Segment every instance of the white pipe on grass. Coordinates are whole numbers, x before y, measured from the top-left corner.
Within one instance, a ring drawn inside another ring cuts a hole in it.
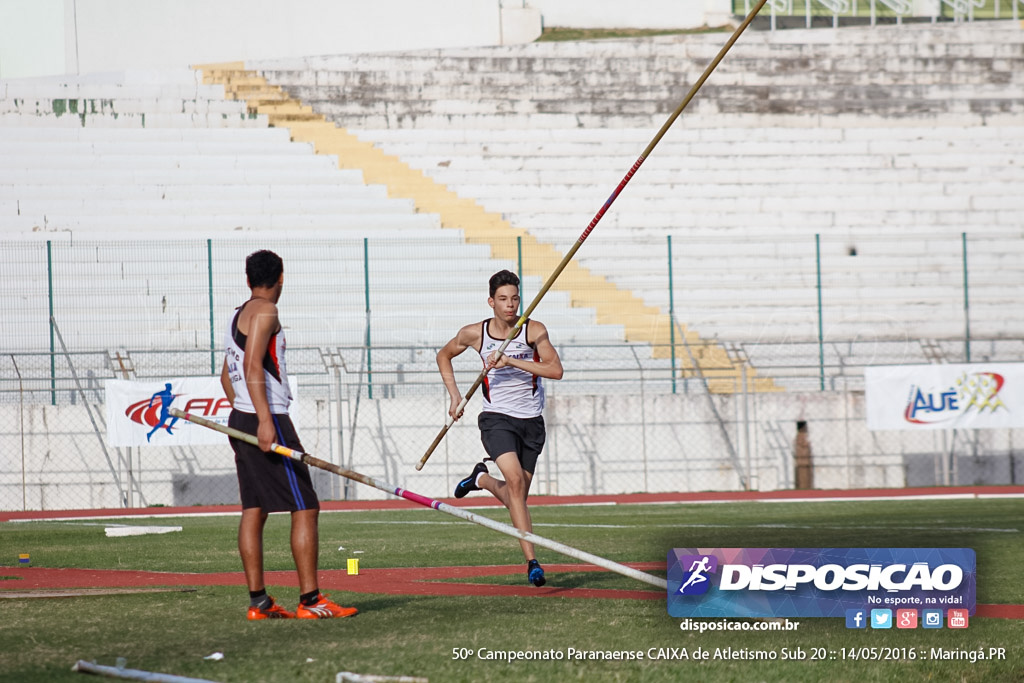
[[[82,660],[78,660],[72,667],[72,672],[87,673],[120,679],[144,681],[152,683],[217,683],[206,679],[201,679],[148,671],[125,668],[121,666],[106,666]]]

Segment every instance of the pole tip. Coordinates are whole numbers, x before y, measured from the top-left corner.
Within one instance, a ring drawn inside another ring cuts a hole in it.
[[[424,463],[421,461],[417,463],[415,467],[416,471],[418,471],[422,470]]]

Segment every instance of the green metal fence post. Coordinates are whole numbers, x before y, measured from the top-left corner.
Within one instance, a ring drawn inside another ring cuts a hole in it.
[[[516,236],[517,246],[517,259],[518,269],[517,273],[519,278],[520,283],[519,292],[520,298],[519,315],[522,316],[523,310],[523,302],[525,295],[523,285],[522,251],[522,240],[521,236]]]
[[[816,275],[818,326],[819,358],[820,386],[820,390],[824,391],[825,387],[824,370],[823,322],[822,303],[821,251],[820,250],[820,233],[816,233],[815,238],[816,260]]]
[[[210,353],[211,375],[217,375],[216,366],[215,335],[214,324],[214,308],[213,285],[212,243],[212,239],[207,238],[208,277],[209,318],[210,336]]]
[[[365,341],[367,357],[367,386],[368,398],[372,399],[372,358],[371,335],[371,314],[370,301],[369,278],[368,238],[364,237],[363,243],[364,259],[364,282],[365,304],[365,331],[366,329]]]
[[[970,344],[971,340],[970,327],[969,304],[968,275],[967,248],[967,235],[964,231],[962,234],[962,257],[964,308],[965,342],[965,352],[966,362],[971,362],[971,357]]]
[[[53,278],[52,251],[52,242],[48,239],[46,243],[47,256],[48,282],[49,322],[50,350],[51,393],[51,404],[56,406],[55,375],[55,347],[54,324],[54,301]]]
[[[672,393],[675,394],[677,389],[676,378],[676,356],[675,341],[674,296],[673,274],[672,257],[672,248],[671,235],[667,235],[668,276],[669,293],[670,335],[671,357],[672,385]]]

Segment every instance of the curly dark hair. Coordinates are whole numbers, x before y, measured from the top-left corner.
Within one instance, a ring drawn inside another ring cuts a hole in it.
[[[283,271],[283,260],[274,252],[267,250],[260,250],[251,254],[246,258],[245,267],[250,288],[264,287],[269,288],[274,286],[278,281]]]

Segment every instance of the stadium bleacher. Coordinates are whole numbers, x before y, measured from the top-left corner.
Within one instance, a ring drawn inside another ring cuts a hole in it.
[[[525,235],[550,253],[565,253],[722,42],[712,34],[265,61],[192,72],[131,72],[0,83],[0,227],[6,239],[47,235],[160,237],[252,232],[277,238],[423,238],[402,260],[402,272],[423,282],[427,293],[470,307],[472,284],[500,267],[514,267],[507,245]],[[1019,281],[1024,141],[1024,33],[1013,21],[817,31],[748,32],[655,151],[575,259],[599,280],[630,297],[618,317],[589,308],[590,284],[548,294],[540,313],[558,339],[636,342],[638,328],[668,328],[629,317],[668,311],[666,237],[675,243],[671,265],[677,316],[691,334],[746,344],[815,340],[820,322],[815,281],[820,267],[827,329],[833,338],[952,338],[962,333],[965,264],[970,266],[971,328],[982,339],[1017,333],[1006,315],[1006,283]],[[428,209],[399,179],[364,181],[381,170],[346,168],[346,151],[327,154],[306,132],[326,121],[427,176],[465,202],[455,217]],[[293,308],[297,319],[342,321],[306,335],[308,343],[339,343],[334,332],[365,316],[354,261],[336,281],[321,271],[296,277],[309,309]],[[438,344],[458,314],[427,331],[399,323],[401,302],[390,296],[374,303],[381,343]],[[315,291],[318,284],[360,294],[327,317]],[[421,244],[436,239],[450,250],[427,256]],[[456,297],[447,296],[452,271],[463,273]],[[544,276],[534,274],[523,284],[526,294],[537,291]],[[465,232],[486,220],[482,234]],[[651,355],[664,364],[664,347]]]
[[[664,311],[668,305],[665,237],[674,238],[673,271],[679,316],[701,335],[741,342],[787,342],[817,338],[816,270],[821,267],[826,326],[833,338],[953,338],[963,334],[964,271],[969,265],[972,332],[985,339],[1017,333],[1005,313],[1010,300],[1005,283],[1020,280],[1021,201],[1016,190],[1024,179],[1024,35],[1016,21],[746,34],[648,160],[576,258],[585,266]],[[720,37],[687,35],[634,40],[589,41],[380,55],[330,56],[246,65],[337,124],[561,251],[567,249],[719,46]]]

